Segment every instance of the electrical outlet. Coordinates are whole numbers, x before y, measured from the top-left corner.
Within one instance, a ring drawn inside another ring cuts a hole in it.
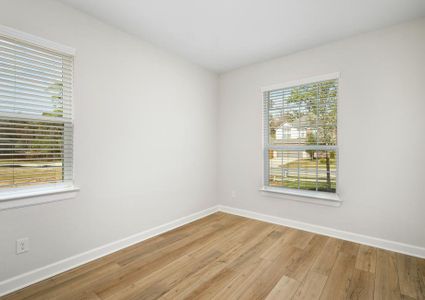
[[[236,198],[236,191],[233,190],[231,193],[231,196],[232,198]]]
[[[16,254],[21,254],[29,251],[29,238],[25,237],[27,238],[23,238],[16,240]]]

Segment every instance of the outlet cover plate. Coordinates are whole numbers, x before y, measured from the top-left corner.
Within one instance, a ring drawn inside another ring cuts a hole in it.
[[[16,241],[16,254],[21,254],[29,251],[29,239],[27,238],[22,238],[17,240]]]

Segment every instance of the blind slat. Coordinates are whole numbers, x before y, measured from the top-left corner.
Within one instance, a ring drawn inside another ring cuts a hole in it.
[[[62,82],[64,80],[62,79],[70,80],[71,76],[67,74],[64,71],[61,75],[57,74],[49,74],[45,72],[42,72],[38,70],[21,66],[18,64],[10,64],[3,60],[2,61],[0,56],[0,69],[3,73],[12,75],[16,74],[28,77],[32,77],[42,79],[53,80],[58,82]]]
[[[30,88],[31,87],[47,89],[52,85],[56,83],[55,81],[49,81],[43,80],[43,78],[39,79],[29,78],[30,77],[21,76],[17,73],[13,74],[2,73],[0,67],[0,81],[5,83],[7,79],[9,83],[10,82],[16,82],[16,85]],[[64,86],[62,86],[63,91],[65,91],[70,93],[71,91],[71,87],[64,83]]]
[[[38,58],[43,59],[52,63],[62,64],[64,61],[72,64],[72,56],[62,54],[49,51],[43,48],[35,47],[32,45],[26,44],[21,41],[19,41],[5,37],[1,37],[0,41],[0,45],[6,48],[12,49],[20,52],[27,56],[37,57]]]
[[[60,77],[64,74],[71,76],[72,70],[68,68],[62,67],[56,67],[48,66],[42,63],[28,59],[17,56],[12,53],[6,53],[0,50],[0,59],[4,64],[14,66],[18,66],[23,69],[34,70],[41,73],[48,75],[58,76]]]
[[[72,60],[62,59],[55,61],[49,60],[44,57],[35,55],[28,51],[20,51],[19,49],[15,48],[8,47],[0,42],[0,53],[9,56],[17,57],[20,60],[46,67],[47,68],[72,70]]]

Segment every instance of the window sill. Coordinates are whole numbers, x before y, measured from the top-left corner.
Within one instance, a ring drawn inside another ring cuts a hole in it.
[[[270,193],[270,195],[278,196],[279,198],[283,198],[291,200],[323,205],[339,207],[341,205],[342,201],[336,193],[331,193],[311,191],[305,191],[295,190],[283,188],[279,188],[269,187],[265,186],[260,189],[261,192]]]
[[[25,188],[13,191],[10,190],[6,191],[0,192],[0,210],[4,210],[35,205],[52,202],[75,198],[80,188],[73,185],[67,185],[65,186],[44,187],[32,188]]]

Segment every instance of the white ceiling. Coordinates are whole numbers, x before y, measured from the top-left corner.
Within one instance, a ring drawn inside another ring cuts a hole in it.
[[[222,72],[245,65],[298,51],[341,38],[419,17],[425,15],[425,0],[59,0],[70,5],[165,49],[176,53],[213,71]]]

